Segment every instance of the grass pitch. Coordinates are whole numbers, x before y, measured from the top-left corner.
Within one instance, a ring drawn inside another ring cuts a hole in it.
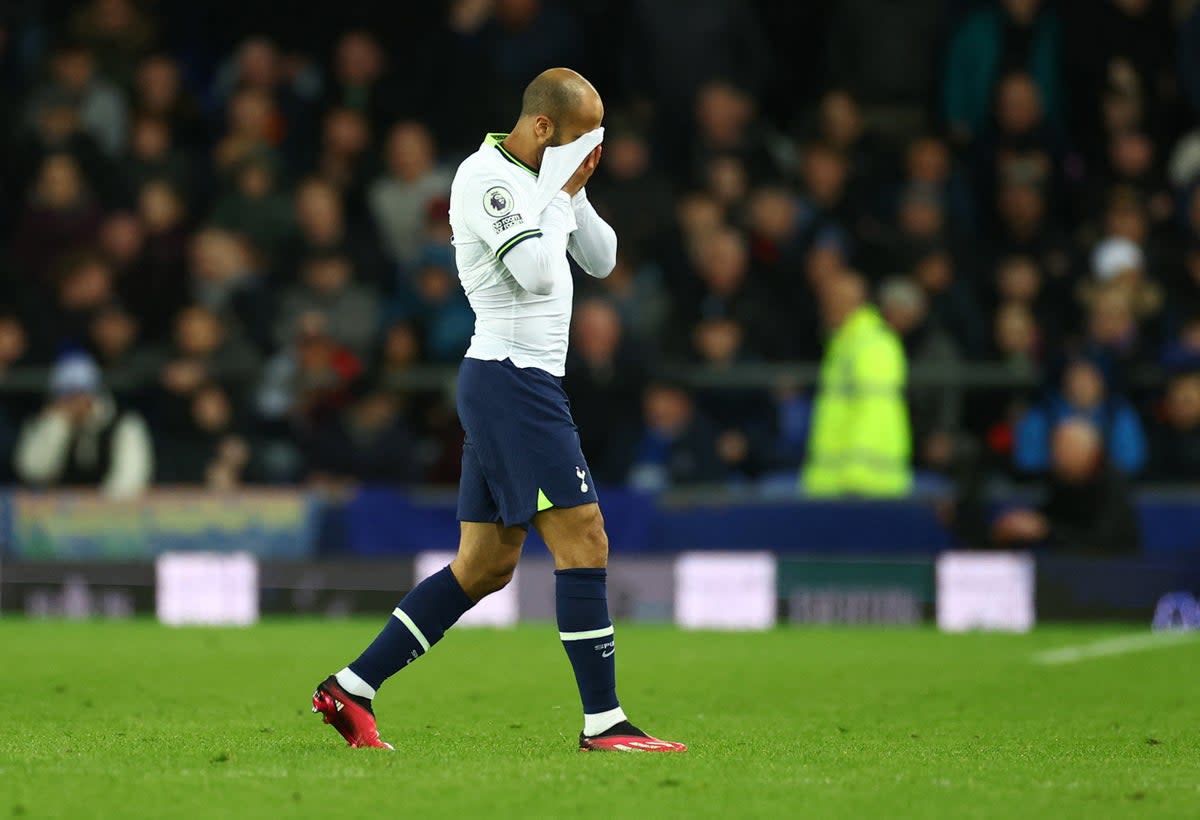
[[[625,710],[649,731],[692,744],[687,755],[579,754],[575,749],[580,717],[570,669],[552,626],[502,631],[459,630],[385,686],[377,700],[383,736],[397,746],[396,753],[351,750],[308,709],[312,688],[371,638],[382,621],[274,621],[246,630],[167,629],[150,622],[70,623],[0,620],[0,816],[127,817],[949,817],[1195,817],[1200,815],[1200,642],[1185,641],[1140,652],[1125,651],[1045,666],[1032,661],[1038,651],[1110,639],[1129,630],[1046,628],[1028,636],[938,634],[930,630],[782,629],[761,635],[711,634],[618,625],[619,680]]]

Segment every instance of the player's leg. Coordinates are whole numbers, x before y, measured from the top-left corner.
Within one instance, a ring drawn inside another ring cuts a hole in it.
[[[355,687],[347,690],[365,697],[372,697],[383,681],[428,651],[460,617],[480,599],[502,588],[510,581],[519,557],[525,534],[521,528],[505,528],[498,524],[461,522],[460,546],[457,556],[451,564],[418,584],[397,606],[388,622],[372,644],[337,677]]]
[[[512,578],[526,533],[519,527],[507,528],[495,523],[461,522],[460,550],[452,563],[420,583],[399,603],[381,632],[356,660],[321,684],[314,695],[314,710],[324,713],[326,722],[334,725],[351,746],[389,747],[378,736],[372,705],[373,698],[384,681],[429,650],[460,617],[480,599],[504,587]]]
[[[658,751],[685,751],[687,746],[651,737],[631,724],[620,706],[616,691],[615,659],[615,632],[608,612],[607,587],[608,541],[599,505],[593,502],[577,506],[547,509],[534,516],[533,523],[547,544],[555,563],[557,620],[561,639],[574,671],[584,711],[584,728],[580,738],[580,748],[586,750]]]

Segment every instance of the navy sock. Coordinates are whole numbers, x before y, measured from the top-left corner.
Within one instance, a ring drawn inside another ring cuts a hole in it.
[[[375,639],[349,668],[372,688],[377,690],[383,681],[417,658],[443,637],[444,633],[474,604],[447,566],[420,583],[404,597],[383,629]]]
[[[606,570],[602,568],[555,570],[557,622],[563,644],[574,670],[585,716],[608,712],[619,707],[616,691],[614,633],[607,607]]]

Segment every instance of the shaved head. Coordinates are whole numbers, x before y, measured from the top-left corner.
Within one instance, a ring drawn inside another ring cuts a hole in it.
[[[552,144],[564,144],[570,142],[599,125],[603,117],[603,105],[599,94],[589,81],[577,72],[567,68],[553,68],[540,73],[526,88],[523,95],[521,117],[526,118],[546,117],[553,125],[556,133]]]

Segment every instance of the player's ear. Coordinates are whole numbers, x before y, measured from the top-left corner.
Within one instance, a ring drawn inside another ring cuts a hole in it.
[[[534,132],[540,143],[544,145],[551,143],[555,132],[555,125],[551,119],[544,115],[536,115],[534,123]]]

